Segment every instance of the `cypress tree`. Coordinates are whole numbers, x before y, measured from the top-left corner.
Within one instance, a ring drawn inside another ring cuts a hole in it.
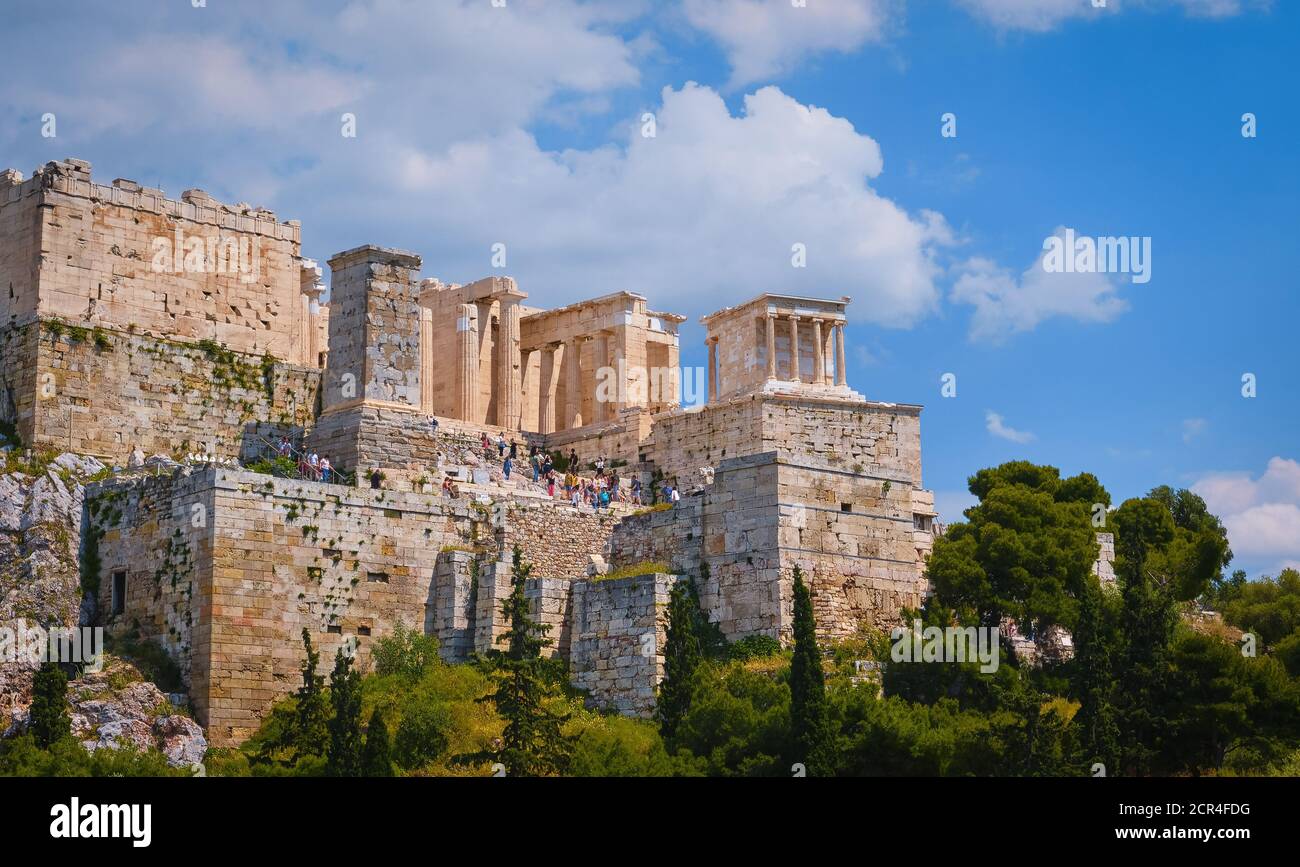
[[[56,662],[44,662],[34,677],[32,702],[30,707],[29,728],[37,745],[46,750],[54,743],[70,734],[70,721],[67,711],[67,677]]]
[[[304,627],[302,635],[306,656],[302,670],[303,683],[296,694],[297,701],[293,727],[288,740],[297,757],[309,755],[320,756],[326,751],[328,715],[324,695],[324,677],[315,673],[319,660],[319,652],[314,649],[308,630]]]
[[[1175,537],[1171,514],[1155,500],[1128,500],[1116,513],[1116,573],[1122,587],[1123,607],[1122,630],[1126,641],[1122,658],[1123,667],[1119,683],[1119,715],[1122,725],[1122,761],[1127,771],[1140,776],[1149,774],[1160,753],[1163,739],[1170,729],[1169,709],[1171,668],[1169,659],[1176,618],[1173,601],[1167,590],[1148,569],[1149,560]]]
[[[347,777],[361,776],[362,764],[362,737],[360,724],[361,708],[360,675],[351,668],[351,658],[340,649],[336,653],[335,666],[331,676],[331,702],[335,713],[328,723],[329,737],[329,748],[327,752],[327,773],[332,776]]]
[[[680,581],[672,588],[667,613],[668,622],[665,650],[664,679],[660,685],[655,714],[665,744],[672,750],[678,727],[689,710],[695,685],[697,669],[701,660],[700,641],[696,631],[698,607],[689,582]]]
[[[1109,635],[1103,620],[1101,588],[1094,579],[1086,582],[1081,596],[1078,623],[1073,637],[1076,650],[1074,661],[1075,671],[1074,691],[1081,704],[1073,720],[1078,731],[1083,763],[1089,766],[1100,761],[1108,774],[1118,772],[1118,745],[1119,733],[1111,700],[1113,682],[1112,663],[1113,659]]]
[[[377,707],[373,712],[366,733],[365,745],[361,763],[362,777],[391,777],[395,775],[390,755],[390,743],[388,731],[380,711]]]
[[[506,645],[506,651],[496,657],[496,669],[492,675],[497,689],[479,701],[490,701],[506,723],[497,749],[465,757],[469,761],[491,760],[503,764],[509,776],[538,776],[562,772],[568,765],[573,745],[562,733],[561,726],[569,717],[551,712],[543,704],[551,695],[541,650],[552,642],[544,636],[550,626],[537,623],[531,619],[524,591],[531,567],[523,562],[521,549],[516,545],[513,551],[512,574],[512,591],[502,604],[502,612],[509,622],[509,628],[497,641]]]
[[[803,763],[809,776],[829,776],[835,773],[834,740],[830,725],[821,657],[815,637],[815,625],[810,591],[804,583],[802,570],[797,565],[793,572],[794,590],[794,649],[790,675],[791,703],[791,742],[790,763]]]

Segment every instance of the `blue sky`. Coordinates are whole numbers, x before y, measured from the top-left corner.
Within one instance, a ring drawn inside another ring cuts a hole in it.
[[[213,0],[203,9],[185,2],[37,3],[10,16],[8,75],[0,83],[0,163],[27,171],[46,160],[72,155],[93,161],[97,178],[128,177],[175,193],[198,186],[225,200],[258,203],[303,222],[304,254],[321,259],[360,242],[406,247],[425,256],[424,275],[462,282],[488,274],[491,244],[507,243],[508,269],[537,304],[549,306],[621,288],[643,292],[655,307],[688,314],[683,363],[703,364],[699,315],[767,290],[852,297],[849,383],[874,399],[921,404],[925,480],[951,522],[968,502],[964,479],[978,468],[1018,457],[1097,474],[1118,501],[1160,484],[1196,487],[1228,524],[1239,566],[1255,574],[1300,561],[1300,392],[1293,339],[1300,301],[1292,260],[1300,227],[1295,4],[1246,0],[1112,0],[1100,11],[1087,0],[814,0],[690,0],[596,3],[514,0],[497,10],[486,0],[249,3]],[[1037,264],[1044,240],[1063,226],[1083,234],[1151,237],[1151,282],[1135,285],[1124,274],[1046,275]],[[790,268],[790,245],[807,244],[809,267]],[[341,113],[357,115],[357,138],[339,135]],[[44,113],[56,114],[57,138],[40,137]],[[940,136],[943,113],[956,114],[957,137]],[[940,397],[943,374],[956,375],[957,397]],[[1256,374],[1257,397],[1242,397],[1242,374]],[[656,114],[656,137],[640,135],[643,113]],[[1256,114],[1257,136],[1241,136],[1243,113]],[[50,62],[51,32],[59,33],[57,62]]]

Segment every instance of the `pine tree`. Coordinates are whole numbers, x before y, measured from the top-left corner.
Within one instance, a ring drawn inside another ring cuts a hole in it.
[[[347,777],[361,776],[362,767],[361,700],[360,675],[351,668],[351,658],[340,649],[336,653],[335,666],[331,676],[331,702],[335,713],[328,723],[329,737],[329,747],[327,753],[327,772],[330,776]]]
[[[57,663],[46,661],[36,673],[33,683],[33,693],[29,719],[29,727],[37,746],[47,750],[51,745],[70,734],[70,721],[67,711],[67,678]]]
[[[794,649],[790,675],[791,703],[791,740],[790,763],[802,763],[809,776],[831,776],[835,771],[834,737],[830,725],[821,657],[816,640],[811,595],[803,580],[802,570],[796,565],[793,572],[794,590]]]
[[[701,661],[700,639],[696,632],[698,605],[695,601],[690,582],[680,581],[672,588],[667,613],[668,622],[665,650],[664,679],[660,685],[655,714],[665,744],[673,748],[678,726],[689,710],[696,682],[697,669]]]
[[[361,775],[367,777],[391,777],[395,775],[390,755],[390,745],[389,734],[380,711],[377,707],[372,714],[366,733],[365,745],[361,763]]]
[[[562,734],[561,727],[568,717],[550,712],[543,703],[552,696],[540,650],[552,642],[544,636],[550,627],[532,621],[524,591],[531,567],[523,562],[521,548],[514,546],[512,567],[512,591],[503,602],[502,612],[509,622],[509,629],[497,640],[507,646],[505,652],[497,656],[493,678],[497,689],[479,701],[490,701],[505,721],[505,727],[498,746],[492,750],[464,758],[471,761],[488,760],[501,763],[509,776],[538,776],[562,772],[567,767],[572,751],[571,741]]]
[[[1108,773],[1118,773],[1118,747],[1119,733],[1111,700],[1114,675],[1112,669],[1113,658],[1109,634],[1104,624],[1101,589],[1095,580],[1085,583],[1081,596],[1078,623],[1073,637],[1076,650],[1074,660],[1074,693],[1082,704],[1072,720],[1078,732],[1083,762],[1090,768],[1093,763],[1101,763]]]
[[[303,684],[296,693],[297,701],[293,726],[289,733],[288,744],[294,749],[295,757],[323,755],[326,747],[328,714],[324,694],[324,677],[316,674],[320,654],[313,647],[308,630],[303,628],[302,637],[306,652],[306,657],[302,670]]]

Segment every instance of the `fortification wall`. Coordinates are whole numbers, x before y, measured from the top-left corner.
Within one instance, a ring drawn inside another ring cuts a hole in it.
[[[23,185],[21,174],[12,170],[0,171],[0,325],[20,324],[32,321],[36,317],[37,303],[37,272],[40,262],[40,240],[41,218],[38,197],[35,193],[35,185]]]
[[[918,549],[911,484],[877,479],[839,470],[831,470],[782,460],[777,467],[776,495],[785,519],[778,530],[783,592],[792,586],[793,567],[799,565],[811,589],[819,635],[829,638],[849,637],[864,623],[881,628],[897,623],[902,607],[919,607],[928,586],[923,574],[925,550]]]
[[[364,490],[279,479],[257,474],[212,468],[194,472],[169,491],[163,486],[144,496],[102,540],[100,548],[106,574],[114,565],[152,562],[142,552],[175,536],[175,515],[185,514],[191,501],[210,503],[205,525],[182,531],[190,557],[196,564],[190,601],[195,621],[189,644],[191,698],[197,715],[215,745],[231,745],[248,737],[274,702],[297,687],[302,659],[301,630],[307,628],[326,661],[347,641],[355,641],[358,665],[368,665],[371,642],[402,623],[419,629],[434,606],[435,572],[443,550],[470,544],[483,533],[484,514],[464,501],[448,502],[424,495]],[[139,619],[167,623],[169,604],[152,575],[128,574],[124,624]],[[155,481],[137,482],[147,493]],[[181,654],[180,644],[167,648]]]
[[[611,580],[582,580],[573,582],[570,668],[572,684],[589,692],[588,705],[601,708],[610,707],[622,714],[649,717],[654,711],[656,689],[663,676],[667,626],[667,607],[671,590],[680,577],[667,574],[650,574]]]
[[[320,377],[319,370],[230,353],[213,346],[185,344],[103,329],[89,330],[49,321],[13,328],[0,335],[0,356],[4,357],[3,386],[26,444],[124,460],[135,446],[148,454],[184,454],[198,452],[231,457],[256,453],[261,440],[283,433],[298,434],[313,416]]]
[[[37,401],[37,375],[40,329],[35,323],[24,326],[9,325],[0,330],[0,421],[13,425],[24,443],[35,442],[36,405]]]
[[[931,535],[916,531],[916,506],[930,501],[908,482],[877,478],[797,460],[772,452],[722,461],[715,469],[712,484],[669,509],[630,517],[618,526],[610,541],[612,566],[619,569],[642,561],[661,561],[678,574],[701,575],[701,563],[708,565],[708,577],[698,583],[705,613],[733,640],[756,633],[789,639],[794,566],[800,566],[812,591],[819,636],[830,639],[852,636],[863,622],[881,626],[895,622],[902,607],[919,605],[927,589],[923,573]]]
[[[244,205],[226,206],[200,190],[189,190],[177,200],[123,178],[108,186],[92,182],[89,163],[76,159],[46,164],[29,179],[0,188],[0,245],[5,251],[0,267],[8,280],[21,281],[25,262],[36,262],[28,282],[33,292],[17,292],[8,316],[39,316],[181,340],[212,340],[238,352],[260,355],[266,353],[298,363],[315,364],[303,356],[302,333],[312,314],[300,291],[300,228],[297,222],[280,223],[273,212]],[[36,208],[36,226],[27,211]]]
[[[650,457],[665,479],[689,491],[707,483],[707,474],[700,471],[706,467],[715,467],[725,459],[763,450],[762,419],[762,404],[755,400],[746,399],[725,403],[709,405],[698,409],[661,414],[654,419]]]
[[[185,471],[124,482],[112,480],[87,488],[82,526],[95,535],[100,560],[98,606],[100,621],[109,635],[120,638],[130,634],[160,644],[177,664],[186,686],[192,686],[192,652],[195,630],[208,628],[195,604],[196,591],[211,582],[213,489],[206,473]]]
[[[571,579],[587,575],[594,554],[608,559],[611,539],[620,520],[608,513],[595,513],[589,509],[578,510],[567,506],[546,503],[528,504],[522,502],[509,505],[505,519],[503,552],[509,554],[518,543],[526,560],[532,564],[531,575],[535,578],[558,578]]]
[[[688,490],[708,483],[702,468],[715,467],[725,459],[768,452],[818,465],[904,481],[919,488],[921,482],[919,407],[883,403],[834,401],[770,395],[750,395],[692,410],[656,415],[649,450],[651,459],[664,476]]]

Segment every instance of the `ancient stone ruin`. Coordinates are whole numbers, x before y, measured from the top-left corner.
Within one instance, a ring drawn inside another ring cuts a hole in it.
[[[134,630],[164,646],[181,668],[196,715],[215,746],[239,743],[298,681],[303,627],[326,655],[347,644],[365,665],[371,643],[403,623],[438,636],[443,657],[456,661],[494,646],[516,544],[533,567],[528,591],[571,675],[595,705],[648,715],[661,672],[665,605],[673,583],[693,576],[706,612],[728,638],[791,635],[792,569],[800,567],[810,580],[819,631],[828,639],[854,634],[862,624],[889,626],[925,596],[924,562],[935,533],[933,495],[921,487],[920,406],[871,400],[846,383],[844,327],[849,298],[821,299],[768,293],[703,318],[708,346],[707,386],[679,368],[679,315],[651,310],[642,296],[623,291],[549,310],[533,308],[514,279],[494,275],[462,286],[420,276],[422,259],[410,252],[365,245],[332,257],[327,304],[319,266],[300,256],[300,226],[263,209],[219,203],[198,189],[174,199],[130,181],[96,184],[85,161],[46,164],[29,179],[12,170],[0,174],[0,415],[30,448],[72,452],[131,467],[153,454],[153,472],[119,474],[87,486],[80,533],[96,545],[101,567],[95,618],[111,631]],[[526,457],[533,446],[563,462],[576,453],[582,477],[601,459],[625,489],[639,480],[643,499],[593,510],[535,483]],[[297,453],[329,457],[332,481],[270,475],[249,468],[287,440]],[[502,435],[518,447],[513,474],[505,479],[495,442]]]

